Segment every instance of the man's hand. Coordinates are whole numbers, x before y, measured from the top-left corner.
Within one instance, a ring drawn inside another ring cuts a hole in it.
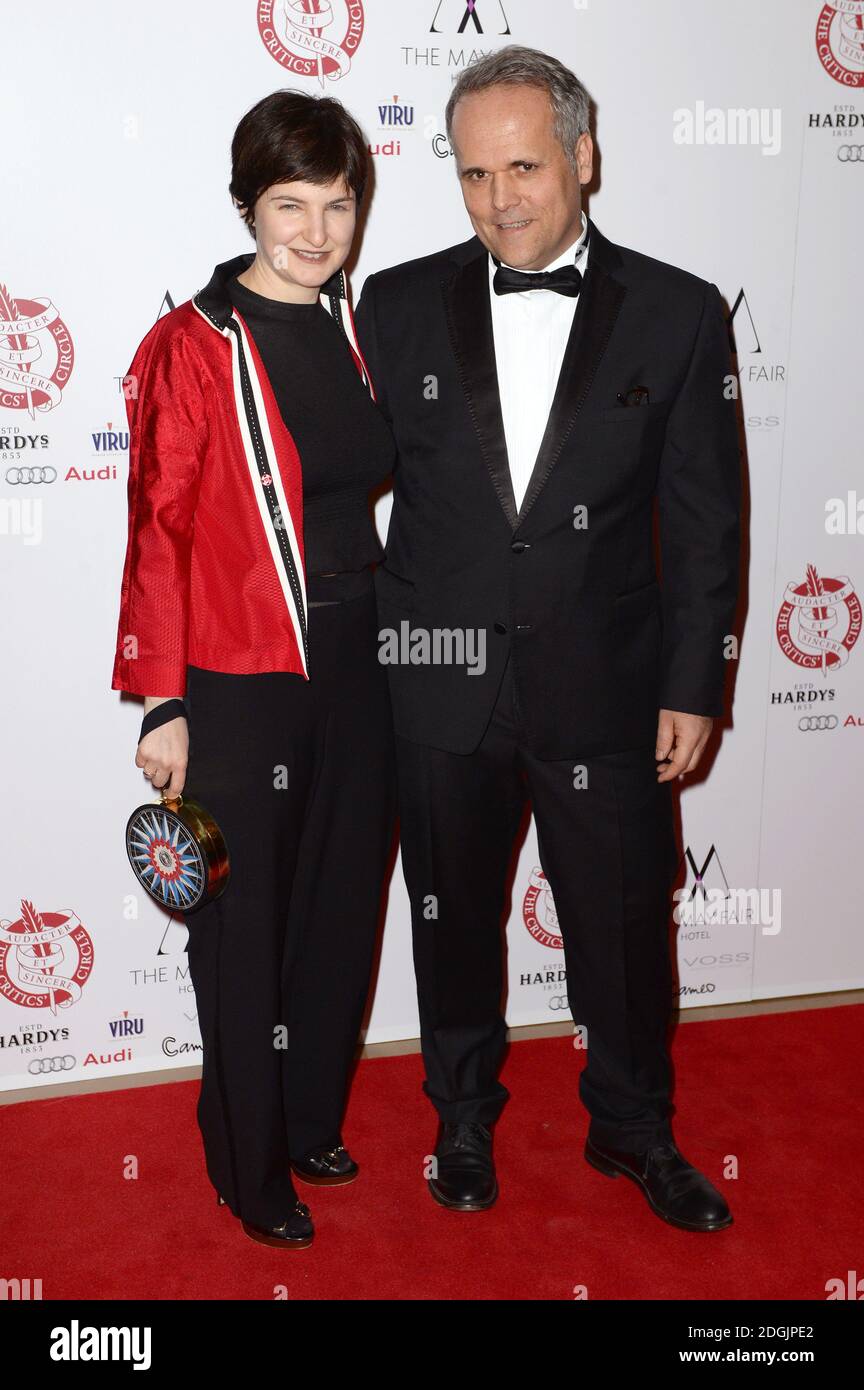
[[[681,712],[661,709],[659,713],[656,748],[658,763],[658,782],[664,782],[694,770],[700,759],[713,725],[713,718]]]

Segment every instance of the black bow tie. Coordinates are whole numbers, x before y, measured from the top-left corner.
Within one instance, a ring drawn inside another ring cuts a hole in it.
[[[574,265],[568,264],[551,271],[523,272],[496,262],[497,267],[493,277],[493,289],[497,295],[535,289],[545,289],[571,297],[575,297],[580,293],[583,277],[579,269]]]

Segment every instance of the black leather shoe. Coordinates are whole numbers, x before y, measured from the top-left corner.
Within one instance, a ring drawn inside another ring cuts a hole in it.
[[[314,1235],[314,1229],[309,1208],[298,1200],[288,1220],[275,1228],[260,1227],[241,1219],[242,1229],[252,1239],[259,1243],[282,1249],[302,1249],[311,1245]],[[225,1199],[217,1193],[217,1205],[225,1205]]]
[[[492,1138],[489,1128],[478,1122],[457,1123],[443,1123],[436,1147],[437,1175],[428,1179],[429,1191],[438,1203],[452,1210],[467,1211],[484,1210],[492,1206],[499,1194],[492,1152]]]
[[[597,1170],[611,1177],[617,1177],[620,1172],[630,1178],[641,1188],[652,1210],[664,1220],[683,1229],[695,1231],[715,1231],[731,1226],[733,1219],[725,1199],[704,1175],[686,1161],[672,1141],[654,1146],[641,1153],[631,1153],[598,1145],[587,1139],[584,1158]]]
[[[343,1185],[354,1181],[359,1173],[359,1167],[341,1143],[334,1147],[315,1150],[298,1160],[291,1160],[291,1169],[304,1182],[314,1185]]]

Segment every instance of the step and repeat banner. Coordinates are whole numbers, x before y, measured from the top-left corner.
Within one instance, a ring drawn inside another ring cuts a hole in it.
[[[136,347],[153,322],[205,285],[215,264],[253,246],[228,197],[230,139],[239,117],[263,95],[282,86],[339,97],[364,127],[374,168],[372,205],[350,273],[355,304],[367,273],[470,237],[442,117],[452,80],[472,59],[514,41],[553,53],[574,69],[595,100],[599,169],[586,206],[605,236],[716,282],[728,306],[746,483],[745,560],[733,712],[715,756],[680,794],[681,867],[676,922],[681,1003],[691,1006],[846,989],[864,984],[864,936],[856,866],[860,850],[864,688],[861,594],[864,586],[864,470],[861,463],[861,282],[859,238],[864,210],[864,0],[725,0],[652,0],[218,0],[205,6],[46,3],[4,13],[3,227],[0,236],[0,561],[3,571],[3,820],[0,886],[0,1090],[173,1068],[201,1060],[183,919],[166,915],[138,890],[123,849],[127,815],[154,792],[134,763],[142,704],[110,689],[126,528],[127,428],[122,382]],[[508,926],[509,1020],[513,1025],[568,1019],[562,939],[531,826],[519,851]],[[408,900],[396,863],[367,1042],[417,1036]],[[376,516],[385,537],[391,499],[382,497]]]

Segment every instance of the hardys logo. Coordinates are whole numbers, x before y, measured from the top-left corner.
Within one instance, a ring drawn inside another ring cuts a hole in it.
[[[864,0],[835,0],[824,5],[818,17],[816,31],[816,47],[819,59],[828,75],[843,86],[856,88],[864,86]]]
[[[538,866],[532,870],[529,886],[524,896],[522,908],[524,922],[530,934],[541,944],[552,949],[563,949],[563,941],[550,885],[545,875]]]
[[[49,1008],[54,1014],[80,1000],[83,987],[92,971],[94,955],[92,940],[78,916],[70,910],[38,913],[31,901],[21,900],[22,916],[14,922],[0,920],[0,995],[12,1003],[28,1009]]]
[[[305,77],[316,77],[323,88],[326,80],[337,81],[350,71],[352,59],[360,43],[364,29],[364,8],[360,0],[285,0],[258,0],[257,21],[261,38],[271,56],[292,74]]]
[[[37,412],[48,412],[59,404],[72,371],[74,356],[70,334],[54,305],[45,296],[32,299],[14,298],[4,284],[0,284],[0,409],[26,410],[32,420]]]
[[[849,577],[822,578],[811,563],[807,568],[805,581],[797,584],[791,581],[787,584],[776,622],[776,633],[782,651],[795,665],[810,670],[822,670],[824,675],[844,665],[861,632],[862,620],[862,606]]]

